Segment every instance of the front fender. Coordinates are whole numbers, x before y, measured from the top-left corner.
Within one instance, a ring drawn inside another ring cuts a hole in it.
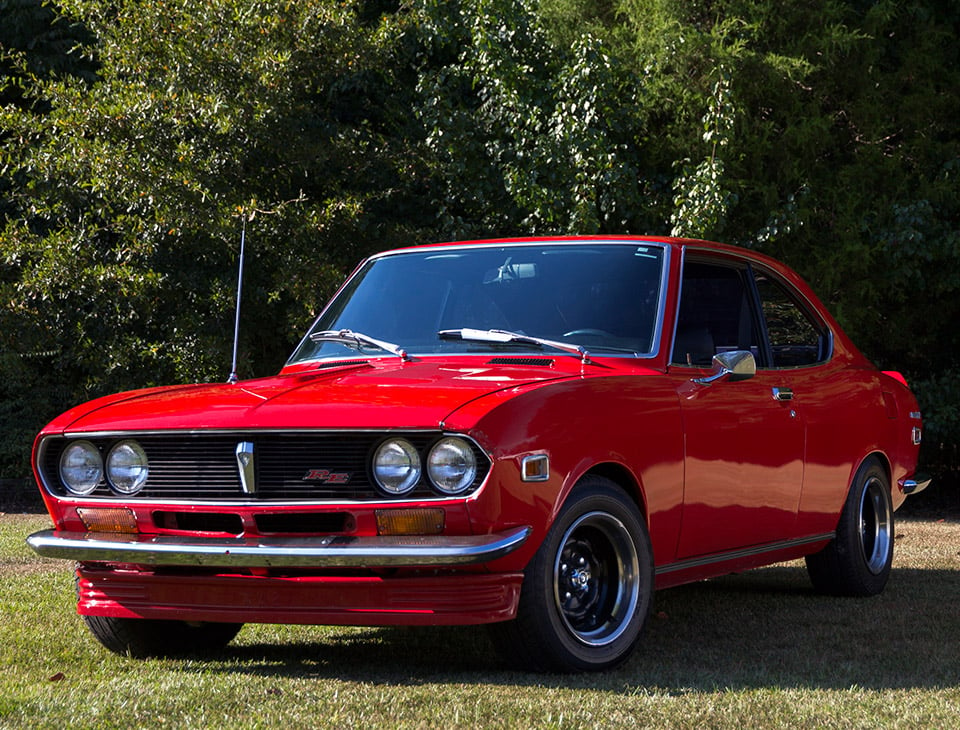
[[[633,495],[647,518],[656,560],[671,560],[676,549],[683,495],[683,441],[678,396],[666,379],[641,373],[554,382],[510,396],[506,393],[492,394],[482,416],[474,423],[465,423],[470,407],[456,413],[444,424],[448,430],[465,430],[489,453],[494,465],[488,485],[471,505],[471,521],[478,529],[495,531],[522,523],[533,527],[529,542],[515,554],[518,559],[532,557],[568,495],[586,473],[599,473],[635,491]],[[542,481],[525,481],[521,471],[524,456],[544,453],[549,458],[549,478]],[[510,524],[502,523],[502,515],[510,515]]]

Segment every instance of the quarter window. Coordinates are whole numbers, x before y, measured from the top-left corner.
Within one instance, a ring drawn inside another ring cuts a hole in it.
[[[761,271],[756,274],[756,284],[761,300],[763,314],[770,343],[773,368],[780,368],[810,366],[829,358],[829,332],[822,323],[817,322],[784,286]]]

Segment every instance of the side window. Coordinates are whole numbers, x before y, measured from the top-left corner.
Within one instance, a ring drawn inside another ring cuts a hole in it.
[[[748,350],[760,357],[758,327],[754,316],[745,268],[693,261],[687,261],[684,267],[676,333],[671,362],[677,365],[705,368],[710,366],[714,355],[725,351]]]
[[[829,356],[829,335],[826,327],[811,317],[784,285],[761,272],[757,272],[756,283],[759,292],[773,359],[773,367],[780,368],[810,366],[825,361]]]

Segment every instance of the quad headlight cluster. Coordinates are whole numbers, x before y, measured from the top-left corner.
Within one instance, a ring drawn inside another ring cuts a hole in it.
[[[175,494],[188,498],[204,488],[216,498],[240,498],[255,494],[258,499],[352,499],[371,500],[383,497],[453,497],[466,495],[476,489],[490,465],[476,443],[464,436],[430,432],[338,434],[251,434],[237,434],[250,449],[252,491],[243,486],[238,453],[232,436],[218,434],[203,442],[195,435],[138,435],[134,438],[105,436],[45,441],[37,465],[55,491],[77,497],[112,495],[124,498],[142,494],[156,496]],[[214,473],[219,480],[210,485],[205,474]],[[172,449],[166,445],[186,441],[188,445]],[[193,478],[203,468],[205,476]]]
[[[399,496],[411,492],[419,483],[424,472],[433,488],[443,495],[454,496],[465,492],[473,483],[477,475],[478,465],[471,445],[463,438],[449,436],[439,440],[430,447],[424,460],[411,442],[404,438],[391,438],[382,443],[376,450],[373,457],[372,472],[377,485],[386,493]]]
[[[62,482],[71,493],[77,495],[87,495],[93,492],[105,477],[108,484],[115,493],[126,496],[135,494],[141,490],[147,479],[149,471],[149,464],[145,451],[135,440],[127,439],[113,445],[104,459],[99,449],[90,441],[82,440],[71,443],[61,454],[59,469]]]

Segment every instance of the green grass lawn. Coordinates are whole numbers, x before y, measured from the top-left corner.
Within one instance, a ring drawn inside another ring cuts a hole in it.
[[[0,514],[0,727],[99,728],[527,727],[774,728],[948,728],[960,725],[960,521],[906,518],[897,523],[895,570],[885,593],[873,599],[837,599],[814,595],[800,561],[661,592],[641,647],[623,667],[605,674],[563,676],[520,673],[501,668],[481,629],[369,629],[248,625],[216,660],[134,660],[110,654],[91,637],[75,613],[71,569],[66,562],[36,558],[23,542],[26,535],[47,525],[43,516]]]

